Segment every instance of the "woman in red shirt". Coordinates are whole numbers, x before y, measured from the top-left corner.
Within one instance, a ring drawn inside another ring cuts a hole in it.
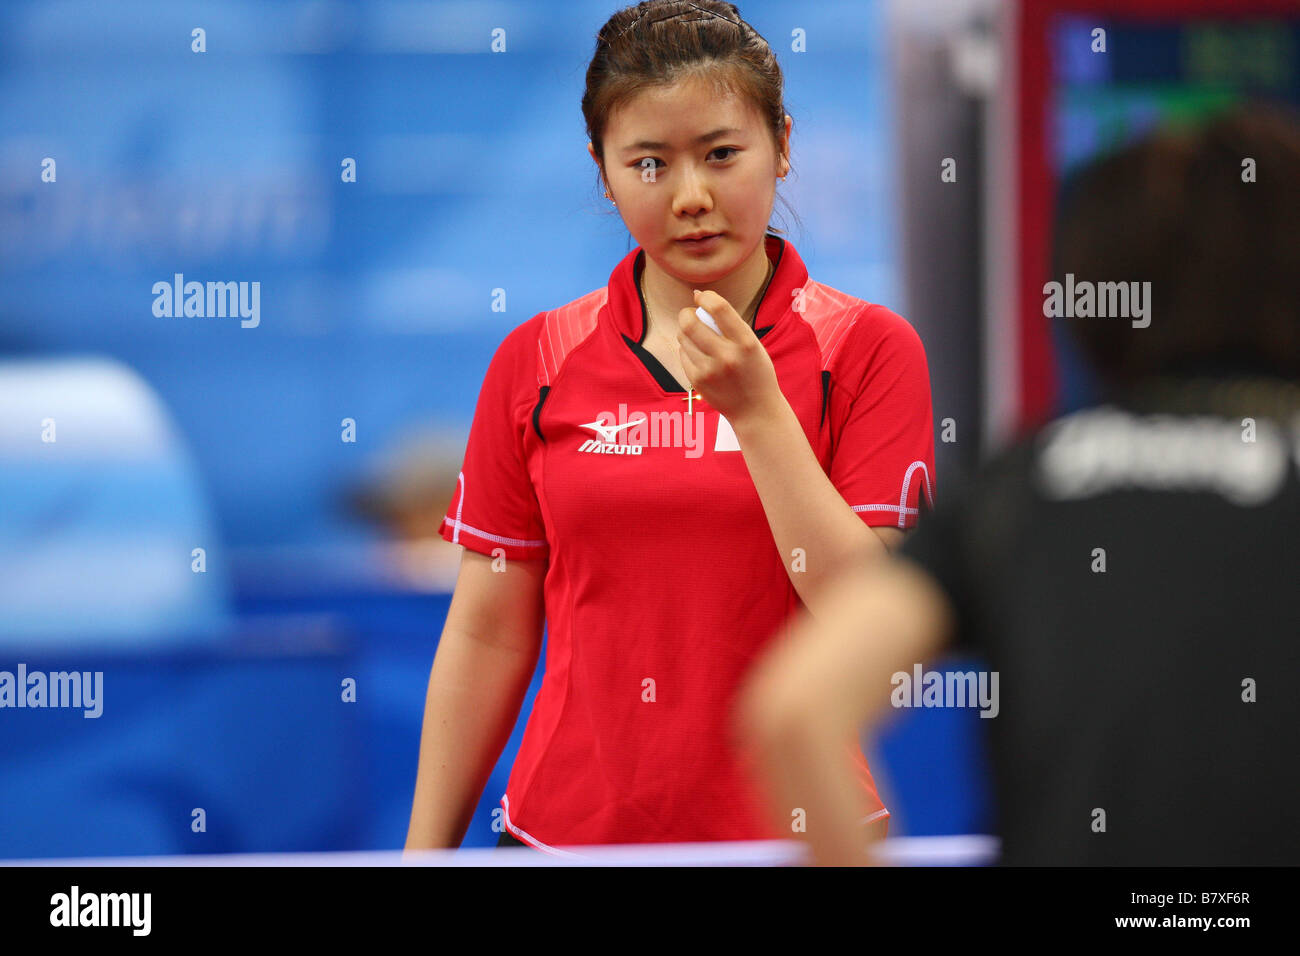
[[[779,838],[816,826],[797,805],[773,820],[731,731],[731,705],[746,670],[803,605],[816,612],[827,580],[845,564],[881,560],[932,502],[933,432],[925,355],[914,329],[895,313],[812,280],[793,245],[767,228],[777,184],[791,169],[781,71],[769,46],[727,3],[655,0],[616,13],[599,34],[583,101],[592,154],[608,196],[638,244],[615,268],[608,285],[520,324],[501,344],[485,376],[457,489],[441,532],[466,550],[429,686],[408,848],[458,846],[492,768],[510,734],[538,657],[544,621],[548,636],[546,673],[500,808],[502,838],[552,853],[567,845]],[[856,740],[846,739],[859,771],[856,791],[864,825],[884,831],[888,819]]]

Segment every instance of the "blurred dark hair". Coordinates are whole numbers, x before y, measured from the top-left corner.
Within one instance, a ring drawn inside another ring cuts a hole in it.
[[[1217,114],[1195,125],[1164,129],[1086,166],[1066,183],[1059,208],[1052,279],[1063,282],[1068,272],[1079,282],[1151,281],[1150,325],[1142,329],[1116,318],[1071,318],[1064,321],[1105,384],[1115,389],[1134,385],[1151,376],[1177,376],[1232,369],[1300,379],[1300,119],[1274,107],[1248,106]],[[1243,160],[1254,159],[1256,182],[1243,182]]]
[[[598,32],[595,52],[587,70],[582,109],[589,139],[597,156],[604,165],[604,135],[612,111],[649,87],[670,85],[691,75],[711,81],[719,94],[733,93],[751,101],[763,118],[779,154],[784,130],[783,73],[767,41],[742,18],[735,4],[713,0],[648,0],[616,12]]]

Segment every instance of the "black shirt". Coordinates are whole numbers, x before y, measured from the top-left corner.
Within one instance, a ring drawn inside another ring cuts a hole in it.
[[[964,491],[923,520],[900,552],[925,568],[949,597],[958,619],[955,650],[978,652],[999,676],[999,714],[988,720],[1003,863],[1018,865],[1177,865],[1300,864],[1300,686],[1300,477],[1300,403],[1287,383],[1206,388],[1194,385],[1148,392],[1062,418],[993,459]]]

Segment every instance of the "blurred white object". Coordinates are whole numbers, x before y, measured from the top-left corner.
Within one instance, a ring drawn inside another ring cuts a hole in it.
[[[1001,64],[1001,51],[996,37],[989,33],[968,29],[952,35],[949,46],[950,62],[953,79],[959,89],[971,96],[988,97],[996,92]]]
[[[710,313],[701,307],[696,307],[696,314],[699,319],[716,333],[721,335],[720,330]]]
[[[184,646],[216,637],[229,625],[224,553],[210,523],[196,468],[159,398],[138,374],[114,359],[87,358],[0,361],[0,619],[0,650],[27,649]],[[203,548],[204,572],[192,570],[195,548]]]

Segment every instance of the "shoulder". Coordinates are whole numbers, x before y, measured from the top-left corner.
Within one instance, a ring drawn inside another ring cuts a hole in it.
[[[919,334],[908,320],[886,306],[856,297],[822,283],[810,279],[807,289],[804,319],[816,336],[822,353],[823,366],[832,370],[832,374],[844,381],[861,380],[870,373],[885,370],[904,371],[929,379],[925,351]]]
[[[508,333],[497,351],[497,358],[504,364],[513,365],[520,377],[528,367],[536,373],[530,384],[534,387],[551,384],[571,352],[595,331],[599,314],[607,302],[608,292],[607,287],[601,287],[558,307],[540,312]]]
[[[569,352],[594,331],[599,313],[607,301],[608,289],[601,287],[560,306],[537,313],[508,332],[498,347],[493,361],[516,367],[520,372],[531,362],[538,366],[538,380],[544,382],[552,377]]]
[[[923,353],[923,346],[919,335],[911,323],[902,316],[885,306],[876,303],[864,302],[864,307],[856,325],[861,328],[861,335],[869,342],[894,349],[918,351]]]
[[[514,360],[525,354],[529,353],[536,348],[536,343],[547,312],[542,312],[534,315],[527,320],[517,325],[505,335],[496,350],[497,356]]]
[[[539,332],[545,313],[539,313],[510,330],[495,348],[485,373],[483,389],[484,393],[497,396],[501,400],[509,399],[512,404],[518,404],[536,389],[533,371],[537,364],[537,342]]]
[[[1009,558],[1032,531],[1052,527],[1039,509],[1042,500],[1034,480],[1038,436],[1036,432],[1015,438],[991,453],[971,473],[954,485],[939,504],[929,520],[950,530],[963,541],[969,542],[988,560]]]

